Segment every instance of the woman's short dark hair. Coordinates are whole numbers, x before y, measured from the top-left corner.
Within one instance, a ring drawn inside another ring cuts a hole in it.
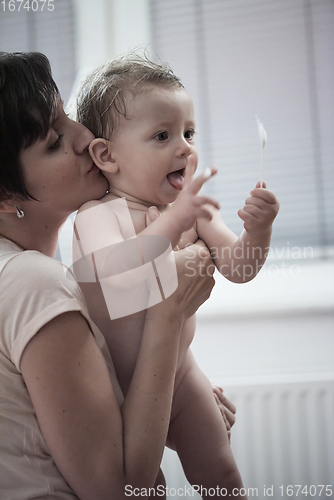
[[[57,106],[59,102],[59,91],[52,77],[50,64],[46,56],[40,53],[10,53],[0,52],[0,201],[14,195],[21,199],[32,199],[25,186],[20,160],[20,154],[22,150],[34,144],[36,140],[45,138],[50,128],[51,123],[55,116]]]

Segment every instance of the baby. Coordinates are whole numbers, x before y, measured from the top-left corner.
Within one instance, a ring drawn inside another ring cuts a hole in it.
[[[101,200],[87,203],[80,210],[77,217],[90,208],[89,230],[79,237],[84,253],[88,254],[92,248],[106,248],[138,235],[160,235],[168,238],[174,250],[184,248],[201,238],[209,249],[216,267],[229,280],[242,283],[254,278],[264,263],[269,249],[272,228],[279,206],[274,194],[258,184],[237,214],[244,222],[244,230],[239,238],[226,226],[219,212],[219,204],[212,199],[198,194],[203,184],[216,173],[216,169],[209,169],[194,179],[193,175],[197,167],[198,159],[194,138],[195,130],[194,110],[192,100],[180,81],[170,68],[132,54],[111,62],[88,77],[77,97],[77,119],[91,130],[97,138],[90,144],[90,153],[96,165],[108,179],[110,186],[109,192]],[[195,316],[185,322],[180,348],[169,431],[169,437],[180,459],[187,478],[190,484],[207,488],[223,488],[235,498],[246,498],[236,493],[243,485],[232,454],[224,424],[212,394],[212,387],[197,365],[189,348],[195,332]],[[89,291],[90,283],[83,283],[82,288],[87,300],[90,314],[102,331],[113,356],[117,374],[123,391],[127,391],[135,368],[140,342],[140,333],[146,311],[140,311],[129,316],[111,320],[105,305],[98,295]],[[151,215],[154,221],[147,226],[147,210],[157,213]],[[130,222],[124,211],[124,203],[131,218]]]

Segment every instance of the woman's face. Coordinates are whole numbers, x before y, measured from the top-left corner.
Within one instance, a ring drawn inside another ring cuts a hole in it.
[[[29,201],[19,202],[27,217],[30,213],[33,217],[44,216],[56,219],[66,217],[87,201],[101,198],[108,189],[108,182],[94,164],[88,152],[88,147],[94,136],[88,129],[68,118],[64,111],[63,106],[59,104],[56,119],[45,139],[37,141],[21,153],[21,160],[26,188],[31,195],[39,201]]]

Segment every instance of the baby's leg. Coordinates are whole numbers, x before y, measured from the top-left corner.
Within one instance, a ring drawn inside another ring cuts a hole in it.
[[[244,487],[231,450],[225,425],[214,398],[211,384],[198,367],[189,349],[181,369],[182,373],[174,395],[171,421],[170,426],[170,435],[183,467],[186,477],[191,485],[203,488],[202,493],[203,498],[221,498],[222,494],[245,500],[245,496],[237,495],[237,491]],[[214,488],[218,494],[212,495],[213,491],[208,488]],[[207,497],[204,488],[208,491]]]

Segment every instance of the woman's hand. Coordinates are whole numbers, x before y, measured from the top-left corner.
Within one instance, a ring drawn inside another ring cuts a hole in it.
[[[224,421],[227,430],[229,441],[231,437],[231,428],[234,424],[236,419],[235,415],[236,411],[235,405],[230,401],[227,398],[223,393],[223,389],[215,385],[212,385],[214,397],[218,406]]]
[[[174,253],[175,261],[177,269],[178,285],[177,290],[169,298],[163,301],[171,304],[174,312],[178,308],[182,309],[181,313],[186,318],[194,314],[197,310],[209,297],[215,282],[213,276],[215,266],[210,256],[210,252],[203,241],[197,239],[196,243]],[[152,206],[148,210],[146,214],[146,223],[147,227],[161,215],[157,208]]]
[[[184,249],[174,253],[178,277],[178,287],[176,291],[173,295],[175,300],[184,308],[185,317],[189,317],[194,314],[197,310],[209,297],[215,282],[213,275],[215,268],[213,261],[211,259],[209,250],[203,242],[199,240],[196,243]]]

